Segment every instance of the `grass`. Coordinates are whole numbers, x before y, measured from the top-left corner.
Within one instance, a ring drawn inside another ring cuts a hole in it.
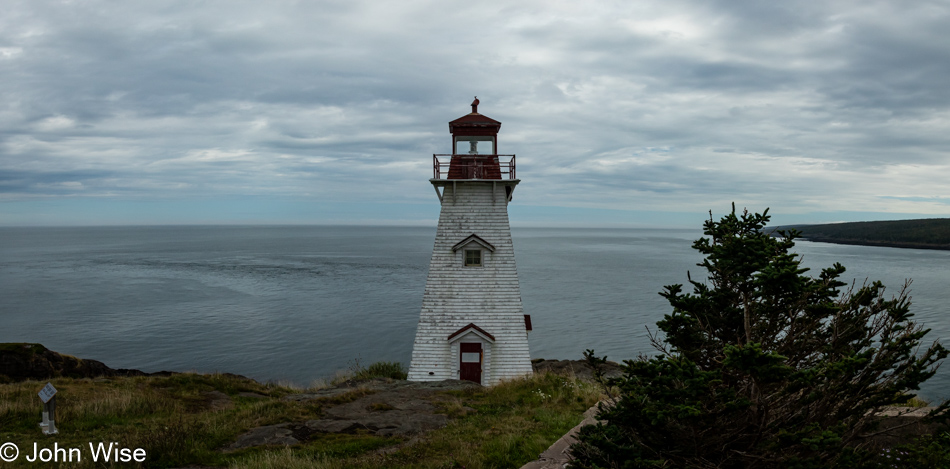
[[[402,363],[396,362],[377,362],[372,364],[367,367],[363,366],[360,357],[350,363],[346,370],[337,371],[334,376],[317,380],[311,383],[310,390],[316,390],[334,386],[349,382],[358,381],[362,381],[379,378],[386,379],[403,380],[407,379],[408,372]],[[294,388],[294,385],[287,385]]]
[[[400,362],[376,362],[365,368],[360,368],[355,374],[354,378],[360,380],[376,378],[387,378],[399,380],[406,380],[408,373]]]
[[[444,428],[430,433],[420,441],[384,455],[365,455],[341,461],[322,462],[311,467],[375,468],[382,467],[444,468],[462,467],[475,469],[518,467],[536,458],[544,450],[579,422],[583,413],[601,397],[598,389],[592,384],[551,374],[539,374],[527,378],[510,381],[490,388],[448,393],[442,408],[451,416],[454,411],[459,417]],[[470,407],[474,411],[460,412],[462,406]],[[278,466],[255,466],[265,468]]]
[[[0,343],[0,351],[5,352],[12,352],[25,355],[33,355],[47,351],[46,347],[40,344],[30,343]]]
[[[920,408],[927,407],[931,404],[927,401],[915,396],[915,397],[910,398],[906,403],[902,404],[907,407]]]
[[[41,447],[83,447],[83,460],[68,467],[110,467],[92,464],[87,443],[116,442],[127,448],[145,447],[149,459],[139,467],[180,467],[192,465],[241,468],[350,468],[403,467],[434,468],[462,467],[471,468],[518,467],[529,461],[581,420],[581,414],[601,397],[594,385],[555,375],[541,374],[492,387],[438,394],[437,401],[440,411],[454,418],[448,426],[416,438],[378,437],[369,433],[343,434],[315,434],[309,442],[291,447],[248,448],[232,452],[222,450],[251,428],[286,422],[298,422],[319,418],[326,407],[353,400],[370,392],[364,389],[327,399],[298,402],[280,399],[299,390],[283,386],[262,384],[231,375],[180,374],[167,377],[137,377],[89,380],[61,378],[51,380],[57,389],[57,423],[59,435],[43,436],[38,426],[42,405],[36,393],[45,383],[34,381],[0,384],[0,443],[13,442],[21,448],[21,458],[5,467],[33,467],[23,459],[35,442]],[[209,395],[213,390],[230,396],[230,405],[211,407]],[[388,364],[374,368],[387,374],[396,367]],[[256,393],[265,397],[241,397],[242,392]],[[137,467],[126,462],[121,467]]]
[[[169,467],[186,461],[202,461],[214,464],[226,462],[215,448],[233,439],[239,433],[261,422],[306,414],[302,410],[274,399],[237,406],[227,411],[211,411],[202,392],[216,391],[236,393],[239,388],[277,397],[287,393],[281,389],[258,384],[251,381],[219,375],[182,374],[169,377],[140,377],[90,380],[61,378],[51,380],[59,392],[56,397],[56,421],[60,434],[53,436],[43,436],[38,427],[42,405],[35,393],[44,383],[33,381],[0,385],[0,440],[14,442],[24,451],[36,442],[42,447],[56,443],[61,447],[87,447],[89,442],[117,442],[126,447],[143,447],[149,453],[149,467]],[[86,458],[74,467],[93,467],[86,451]],[[26,463],[22,455],[14,466]]]

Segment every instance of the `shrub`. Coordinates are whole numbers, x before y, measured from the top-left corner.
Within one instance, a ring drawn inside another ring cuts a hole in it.
[[[798,232],[778,232],[776,238],[762,231],[769,219],[768,213],[738,215],[733,211],[716,223],[712,218],[704,224],[704,236],[692,245],[706,257],[699,265],[708,272],[708,282],[689,280],[694,293],[684,294],[681,285],[669,285],[662,293],[674,310],[656,324],[663,335],[652,336],[659,355],[624,361],[622,376],[607,383],[618,387],[619,399],[611,406],[602,406],[598,417],[606,423],[585,427],[572,451],[576,467],[850,467],[871,462],[875,453],[860,451],[877,426],[877,415],[884,406],[903,404],[914,397],[913,391],[934,374],[937,363],[949,354],[938,342],[921,351],[917,348],[928,331],[912,321],[906,287],[889,300],[880,281],[842,290],[847,285],[838,279],[846,269],[838,263],[809,278],[799,256],[790,252]],[[933,414],[946,414],[948,403],[943,403]],[[588,359],[594,363],[606,361],[587,352]]]

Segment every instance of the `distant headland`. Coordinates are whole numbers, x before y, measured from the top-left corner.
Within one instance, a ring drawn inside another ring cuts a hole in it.
[[[811,225],[789,225],[767,228],[767,230],[783,230],[794,229],[801,232],[801,238],[808,241],[858,245],[905,248],[950,250],[950,218],[934,218],[907,220],[854,222]]]

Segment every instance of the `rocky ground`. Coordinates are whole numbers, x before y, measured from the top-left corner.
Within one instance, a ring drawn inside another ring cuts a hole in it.
[[[297,401],[320,400],[329,401],[348,394],[362,395],[350,401],[324,407],[322,418],[298,422],[290,422],[255,428],[240,436],[228,449],[232,450],[254,446],[279,444],[292,445],[309,440],[314,433],[354,433],[358,431],[367,431],[379,436],[412,435],[445,426],[450,419],[441,403],[447,402],[450,398],[441,391],[463,390],[478,387],[477,383],[454,380],[426,383],[379,379],[360,382],[350,382],[314,392],[288,395],[282,399]],[[462,414],[473,410],[463,407],[454,411]]]
[[[445,426],[451,418],[447,413],[445,404],[449,397],[441,391],[454,391],[480,387],[474,382],[453,380],[426,383],[377,379],[363,382],[346,382],[339,385],[313,392],[288,395],[284,399],[297,401],[324,400],[352,393],[366,394],[351,401],[325,408],[322,418],[298,422],[290,422],[256,428],[240,436],[228,449],[232,450],[254,446],[281,444],[293,445],[308,440],[314,433],[354,433],[358,431],[367,431],[380,436],[405,436],[418,434]],[[532,362],[535,372],[552,372],[590,380],[594,372],[583,360],[551,360],[537,359]],[[619,376],[619,365],[611,362],[606,365],[604,371],[607,376]],[[462,415],[473,410],[465,407],[453,409],[453,415]]]
[[[402,436],[418,434],[445,426],[452,417],[466,414],[473,410],[456,404],[448,412],[446,402],[450,397],[441,391],[455,391],[478,387],[476,383],[454,380],[426,383],[381,379],[359,382],[348,381],[319,391],[289,395],[283,399],[298,401],[322,400],[323,414],[320,419],[283,423],[255,428],[240,436],[227,450],[266,445],[292,445],[307,441],[316,433],[354,433],[358,431],[367,431],[380,436]],[[145,373],[138,370],[110,368],[100,361],[77,358],[52,351],[40,344],[18,343],[0,344],[0,382],[13,382],[31,379],[38,380],[60,377],[85,378],[128,376],[170,375],[174,372]],[[583,360],[553,360],[537,359],[532,362],[535,372],[552,372],[584,379],[592,379],[593,371]],[[231,398],[222,392],[214,391],[205,393],[207,404],[213,410],[232,406]],[[607,377],[619,375],[619,365],[609,362],[603,370]],[[242,392],[242,397],[266,397]]]
[[[146,373],[139,370],[129,369],[114,369],[97,360],[82,359],[52,351],[40,344],[30,343],[1,343],[0,348],[0,382],[14,382],[26,380],[41,380],[59,377],[78,378],[87,378],[129,376],[169,376],[174,372],[163,371],[152,373]]]

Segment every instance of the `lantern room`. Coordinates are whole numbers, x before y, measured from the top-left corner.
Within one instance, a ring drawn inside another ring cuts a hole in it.
[[[471,113],[449,122],[449,129],[452,136],[452,154],[434,154],[434,180],[474,180],[485,179],[489,180],[514,179],[514,155],[498,155],[497,136],[502,123],[478,113],[479,101],[476,97],[472,104]]]

